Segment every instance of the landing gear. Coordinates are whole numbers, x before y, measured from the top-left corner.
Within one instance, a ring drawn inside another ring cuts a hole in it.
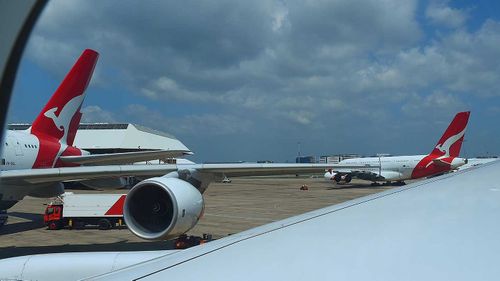
[[[345,183],[350,183],[352,179],[352,176],[349,174],[345,175],[345,179],[344,177]]]
[[[338,173],[333,177],[333,180],[337,183],[339,183],[342,179],[342,175]]]

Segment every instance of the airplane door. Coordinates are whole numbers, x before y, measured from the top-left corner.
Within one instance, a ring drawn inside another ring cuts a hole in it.
[[[15,155],[18,156],[22,156],[23,154],[22,148],[20,143],[17,138],[10,136],[7,139],[8,144],[13,146],[14,147]]]

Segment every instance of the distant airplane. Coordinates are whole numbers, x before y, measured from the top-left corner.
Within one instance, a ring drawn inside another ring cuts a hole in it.
[[[459,158],[459,154],[470,114],[470,112],[459,112],[454,118],[430,154],[426,155],[399,156],[385,157],[377,157],[355,158],[343,160],[338,164],[345,165],[361,165],[379,166],[378,169],[369,168],[353,169],[329,169],[324,175],[325,179],[333,181],[338,183],[341,182],[349,183],[353,177],[365,180],[373,181],[373,185],[380,181],[384,181],[388,183],[395,181],[398,184],[404,184],[404,180],[415,179],[437,175],[453,170],[467,163],[467,159]]]

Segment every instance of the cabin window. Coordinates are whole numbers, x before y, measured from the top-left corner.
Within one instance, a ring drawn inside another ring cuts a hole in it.
[[[9,143],[5,142],[5,145],[8,146],[8,144]]]
[[[25,146],[24,144],[25,148],[29,147],[25,144]]]
[[[2,157],[1,165],[5,165],[6,164],[6,160],[3,158]]]

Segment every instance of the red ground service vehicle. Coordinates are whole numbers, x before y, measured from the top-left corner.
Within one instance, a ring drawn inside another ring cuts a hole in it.
[[[120,226],[124,225],[123,218],[123,206],[126,198],[126,194],[81,194],[65,193],[56,200],[47,206],[44,216],[44,222],[50,230],[60,229],[64,227],[80,229],[88,225],[98,226],[99,229],[105,230],[116,226]]]

